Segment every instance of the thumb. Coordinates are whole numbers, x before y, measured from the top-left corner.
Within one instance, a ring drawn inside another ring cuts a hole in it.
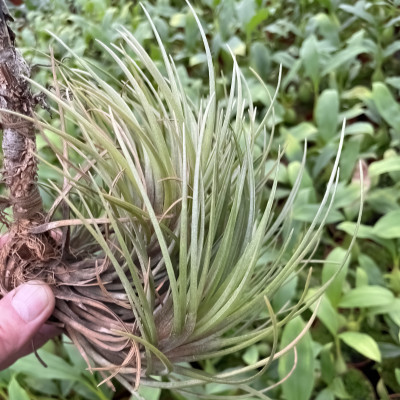
[[[32,281],[18,287],[6,295],[0,302],[0,370],[5,368],[12,364],[19,356],[22,350],[32,339],[35,334],[50,316],[54,308],[55,302],[54,296],[49,286],[39,281]]]

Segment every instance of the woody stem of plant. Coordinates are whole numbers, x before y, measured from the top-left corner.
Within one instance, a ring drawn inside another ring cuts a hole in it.
[[[35,126],[33,122],[26,119],[22,116],[32,117],[35,103],[29,84],[26,79],[30,72],[28,65],[14,46],[14,34],[8,25],[12,19],[5,4],[4,0],[0,0],[0,106],[3,111],[0,115],[3,132],[3,139],[2,144],[4,161],[3,162],[3,180],[9,191],[9,203],[12,207],[13,212],[14,226],[23,228],[43,221],[43,206],[37,183],[37,160],[35,156],[36,149]]]

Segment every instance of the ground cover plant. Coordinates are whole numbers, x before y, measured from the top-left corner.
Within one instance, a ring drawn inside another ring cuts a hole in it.
[[[209,72],[209,95],[196,106],[186,95],[173,61],[169,59],[155,25],[145,10],[163,56],[167,79],[131,33],[121,27],[122,45],[103,48],[122,70],[125,79],[111,85],[104,81],[90,64],[71,51],[81,69],[57,64],[52,57],[55,90],[40,89],[40,93],[55,103],[52,112],[57,115],[58,126],[33,116],[34,98],[29,91],[23,58],[14,56],[12,33],[4,26],[3,52],[10,55],[3,64],[3,148],[4,178],[8,191],[13,217],[7,222],[6,210],[1,217],[8,229],[8,240],[1,250],[1,291],[3,295],[23,282],[38,278],[51,285],[56,298],[54,317],[74,343],[91,371],[99,371],[111,389],[113,376],[136,397],[139,385],[174,390],[191,395],[191,389],[207,382],[236,386],[240,397],[268,398],[263,393],[273,388],[254,389],[249,384],[262,375],[274,361],[294,348],[311,324],[316,315],[278,352],[278,329],[291,321],[314,303],[328,283],[312,296],[308,296],[309,273],[303,296],[292,306],[281,306],[276,315],[269,301],[287,280],[306,268],[310,254],[314,253],[334,198],[341,143],[325,195],[312,223],[297,243],[293,242],[288,216],[300,185],[305,155],[292,190],[280,210],[273,213],[280,155],[272,168],[266,169],[272,134],[267,135],[266,127],[273,109],[273,97],[270,109],[258,123],[248,87],[234,58],[232,80],[224,102],[217,102],[211,53],[203,30],[192,9],[203,39]],[[47,131],[57,134],[63,141],[62,152],[49,142],[61,164],[53,168],[65,179],[61,188],[50,183],[47,190],[55,198],[48,214],[43,209],[36,179],[35,139],[32,132],[36,125],[45,137]],[[237,352],[268,337],[272,340],[270,355],[251,365],[211,375],[193,363]],[[51,218],[59,205],[64,205],[62,221]],[[50,232],[57,228],[64,228],[58,241]],[[267,316],[260,318],[262,308],[267,308]],[[67,121],[73,128],[67,132]]]
[[[321,238],[321,247],[315,258],[326,259],[325,263],[313,265],[315,280],[310,282],[318,291],[320,278],[324,283],[343,258],[354,229],[359,193],[359,178],[354,171],[357,160],[363,160],[366,196],[362,227],[351,257],[337,280],[322,299],[317,321],[298,349],[306,362],[300,363],[290,379],[270,394],[274,398],[300,399],[317,398],[390,398],[400,391],[398,365],[399,349],[398,286],[398,201],[399,69],[399,5],[394,1],[364,1],[350,2],[322,1],[223,1],[201,1],[194,5],[210,42],[216,69],[216,98],[220,99],[231,79],[233,60],[226,45],[233,51],[244,75],[255,105],[261,110],[270,106],[270,99],[247,66],[251,66],[266,82],[270,92],[274,92],[280,62],[283,66],[283,78],[274,109],[277,126],[270,153],[275,160],[280,146],[286,149],[280,164],[276,196],[284,201],[293,185],[302,158],[304,138],[308,140],[308,153],[302,182],[292,212],[293,240],[302,233],[304,224],[310,222],[321,199],[339,142],[340,124],[344,117],[348,118],[336,200],[328,219],[329,224]],[[35,67],[36,63],[46,65],[50,63],[36,49],[47,53],[51,38],[46,29],[56,34],[84,59],[100,66],[119,81],[123,74],[94,40],[118,42],[122,35],[115,28],[120,24],[126,26],[144,47],[158,67],[162,68],[162,56],[140,7],[127,2],[98,1],[44,2],[29,1],[20,10],[18,37],[37,74],[34,79],[45,84],[50,81],[51,69]],[[180,2],[157,1],[146,4],[168,52],[175,56],[177,73],[192,101],[198,105],[200,95],[207,95],[207,70],[203,45],[192,15]],[[79,359],[69,345],[51,344],[48,349],[64,368],[51,382],[43,383],[43,392],[32,392],[32,371],[28,368],[31,358],[14,366],[14,379],[11,371],[2,374],[2,387],[14,389],[22,384],[31,395],[69,397],[76,396],[64,376],[78,383],[75,387],[87,396],[113,398],[106,388],[95,389],[94,379],[87,374],[77,374],[75,366]],[[199,364],[210,373],[237,365],[243,361],[252,365],[267,354],[273,342],[267,340],[252,346],[243,354],[235,354]],[[280,290],[271,303],[275,311],[285,304],[299,301],[307,275],[301,273]],[[255,382],[254,387],[264,388],[285,377],[293,365],[291,355],[273,364],[264,376]],[[235,394],[235,390],[220,384],[211,384],[200,390],[198,396],[210,396],[214,393]],[[280,341],[282,347],[303,328],[300,320],[284,328]],[[154,390],[144,394],[145,398],[191,398]],[[51,159],[53,151],[45,140],[39,139],[40,156]],[[51,168],[43,167],[39,173],[42,181],[58,176]],[[53,41],[56,58],[65,57],[65,48]],[[42,191],[46,208],[53,199]],[[104,73],[101,78],[113,84],[114,80]],[[58,137],[48,132],[51,141],[57,143]],[[73,65],[73,57],[67,55],[66,61]]]

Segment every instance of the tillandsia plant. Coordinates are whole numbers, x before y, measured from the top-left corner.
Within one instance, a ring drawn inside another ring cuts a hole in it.
[[[242,398],[251,395],[266,399],[265,391],[257,391],[248,385],[267,369],[275,359],[294,348],[301,335],[283,350],[277,351],[279,328],[308,308],[320,295],[327,284],[311,297],[306,297],[311,269],[302,295],[296,305],[273,311],[270,301],[279,288],[298,271],[306,268],[316,247],[332,202],[338,178],[339,150],[326,192],[314,220],[301,238],[294,243],[289,224],[293,201],[300,186],[304,161],[286,203],[274,213],[280,152],[272,170],[265,169],[274,132],[267,133],[267,124],[273,120],[273,96],[270,108],[262,118],[258,117],[246,83],[235,60],[229,92],[225,99],[217,101],[212,59],[205,35],[193,10],[204,43],[209,71],[209,95],[197,106],[187,97],[173,61],[167,54],[151,18],[147,15],[163,57],[162,72],[131,33],[121,27],[122,44],[103,47],[124,74],[124,80],[111,85],[102,78],[107,75],[71,52],[81,68],[71,68],[51,58],[54,75],[53,91],[39,86],[52,106],[53,120],[50,124],[33,112],[35,101],[29,89],[28,69],[14,48],[12,36],[3,18],[0,82],[3,130],[4,180],[9,189],[13,218],[9,225],[9,240],[0,253],[0,286],[2,295],[29,279],[41,279],[50,284],[57,299],[53,319],[62,326],[76,345],[92,371],[99,370],[109,384],[113,376],[134,393],[139,384],[184,391],[202,383],[213,382],[237,385],[243,392]],[[57,134],[64,143],[62,150],[48,141],[59,158],[59,166],[51,165],[63,178],[63,185],[41,183],[55,197],[51,210],[44,212],[38,191],[35,149],[35,127],[45,137],[50,133]],[[253,365],[214,375],[208,374],[190,363],[238,352],[266,338],[273,340],[271,354]],[[266,310],[269,317],[260,321],[260,313]]]

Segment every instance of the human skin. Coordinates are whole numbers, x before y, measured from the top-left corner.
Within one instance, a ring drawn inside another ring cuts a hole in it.
[[[52,337],[59,333],[58,329],[45,323],[51,315],[55,305],[55,300],[52,291],[48,285],[39,281],[31,281],[31,282],[21,285],[9,293],[0,300],[0,370],[5,369],[21,357],[30,353],[35,349],[39,348]],[[0,236],[0,249],[7,241],[8,235]]]

